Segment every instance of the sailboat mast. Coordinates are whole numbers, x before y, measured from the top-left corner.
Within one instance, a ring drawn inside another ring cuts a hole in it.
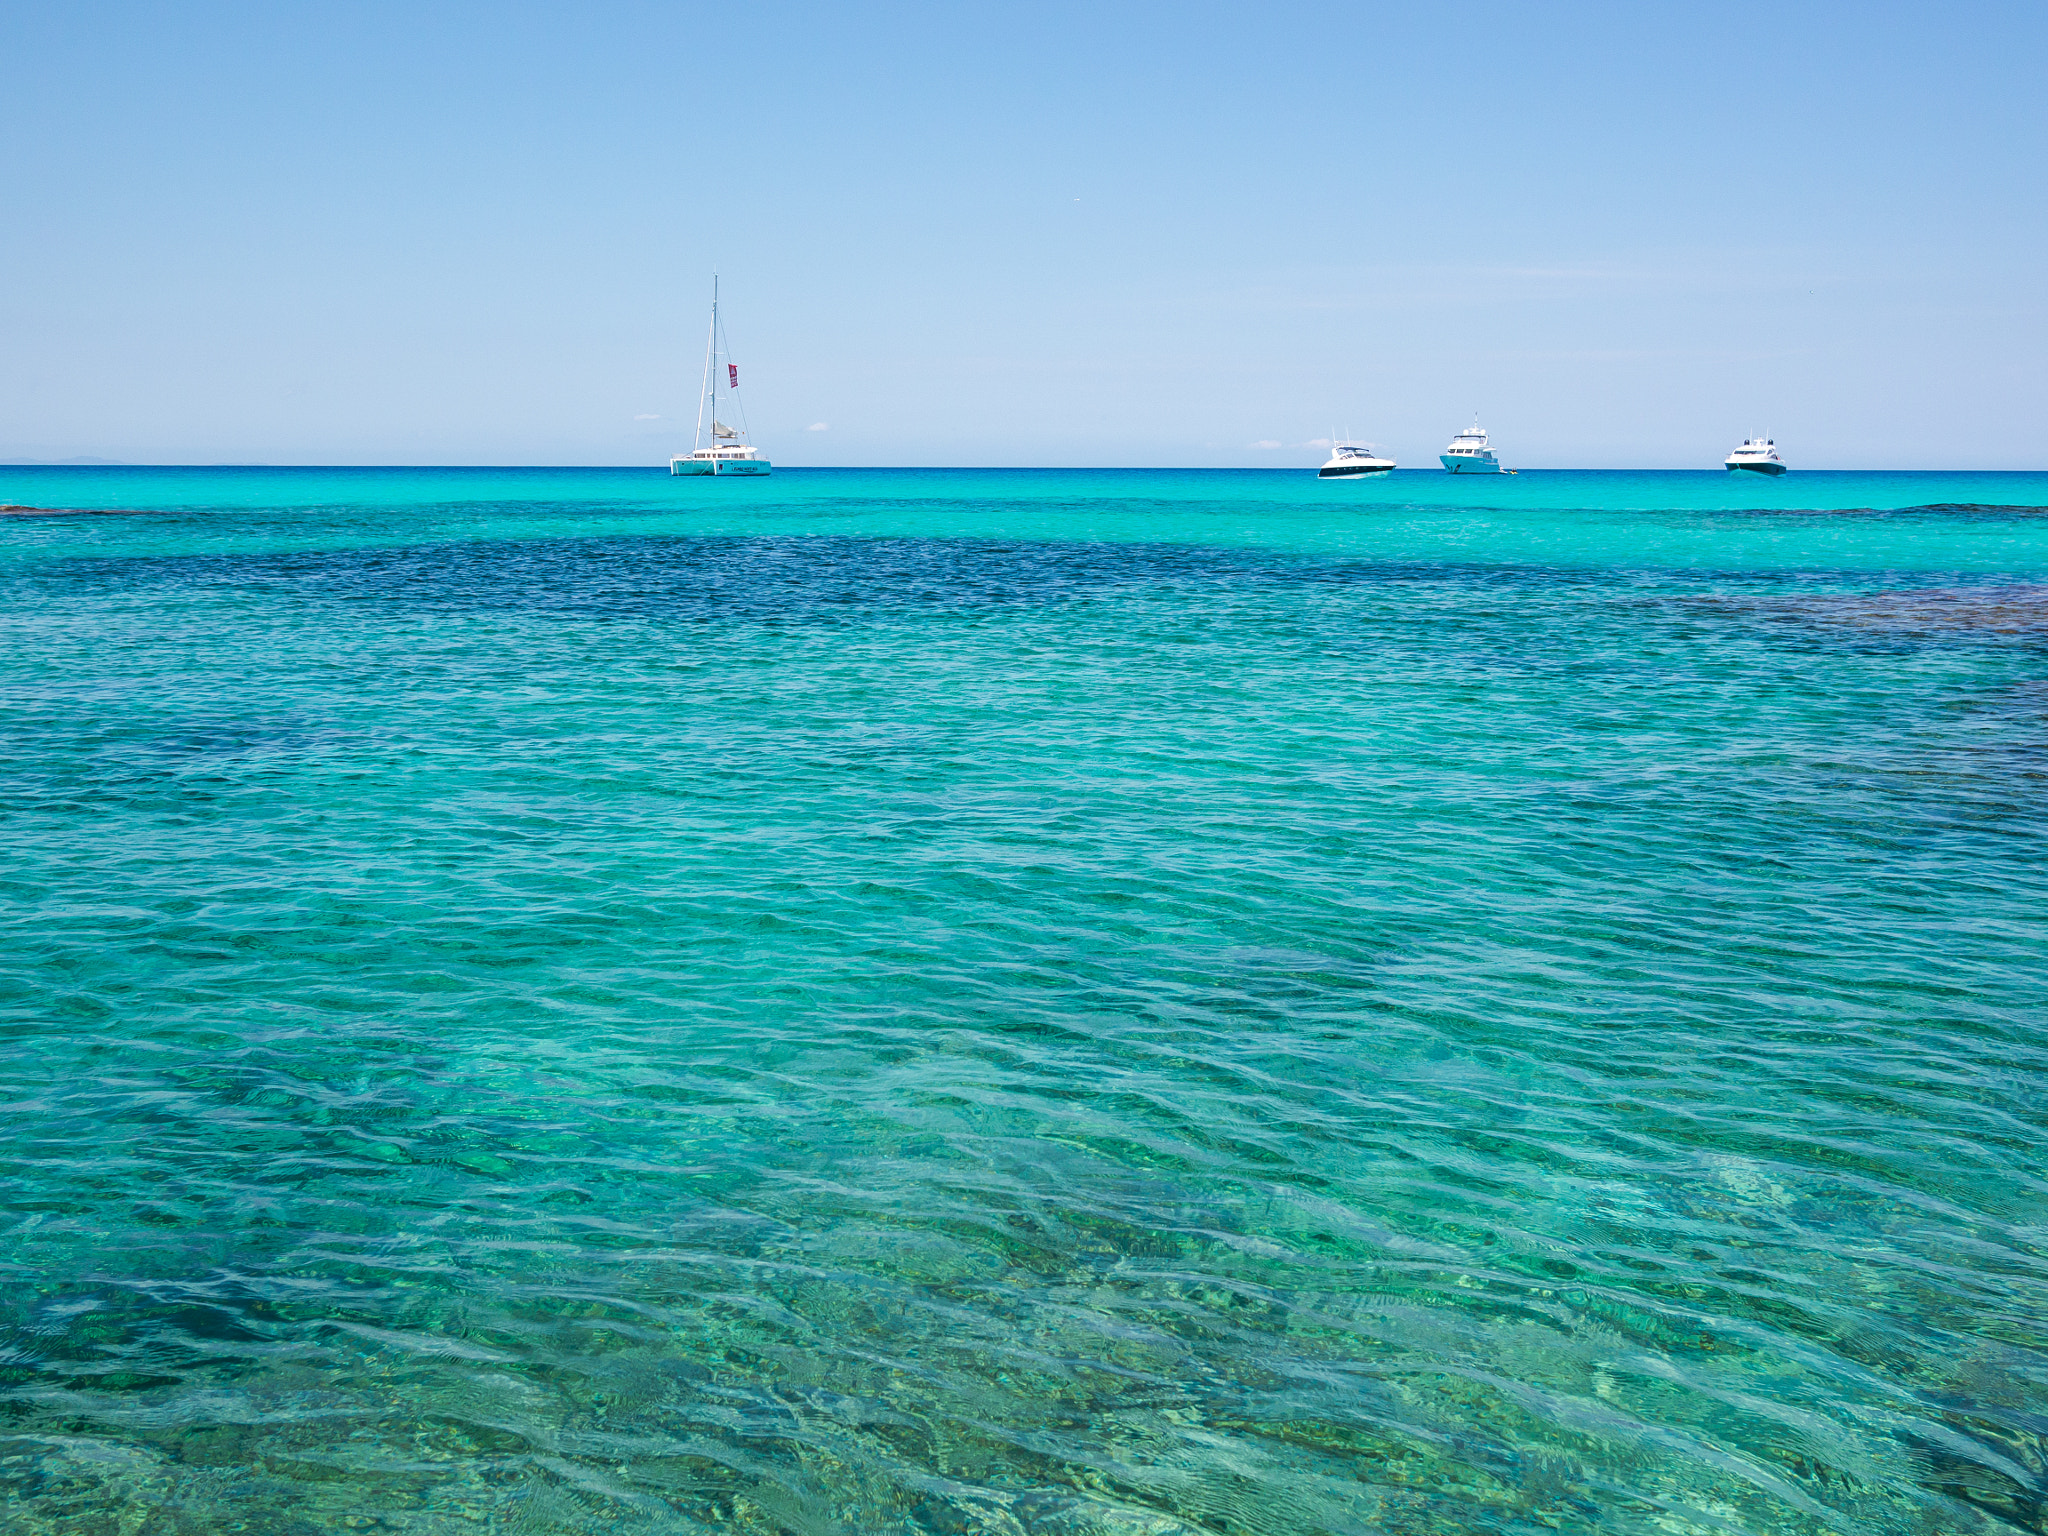
[[[716,276],[714,282],[714,303],[711,329],[707,339],[707,356],[703,381],[700,391],[699,409],[695,436],[693,440],[693,453],[702,446],[702,435],[704,428],[704,413],[706,401],[712,397],[711,384],[713,363],[715,359],[716,317]]]

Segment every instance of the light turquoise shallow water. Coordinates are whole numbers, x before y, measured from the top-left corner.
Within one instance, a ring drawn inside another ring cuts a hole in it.
[[[1394,1532],[1897,1533],[2040,1531],[2048,1509],[2048,475],[1552,474],[1334,485],[1272,472],[809,471],[714,485],[644,471],[0,470],[0,501],[145,512],[0,522],[0,1016],[5,1018],[0,1527],[12,1532],[919,1532],[1133,1536]]]

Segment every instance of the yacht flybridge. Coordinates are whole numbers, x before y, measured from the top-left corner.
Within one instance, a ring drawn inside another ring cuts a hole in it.
[[[1332,436],[1333,455],[1318,471],[1318,478],[1354,478],[1388,473],[1396,467],[1394,461],[1369,445],[1346,442]]]
[[[1440,461],[1448,473],[1502,473],[1498,458],[1489,447],[1487,433],[1475,420],[1474,426],[1458,433],[1440,456]]]
[[[1772,440],[1767,439],[1749,438],[1729,454],[1724,465],[1729,472],[1744,470],[1775,476],[1784,474],[1788,467],[1781,459]]]
[[[744,410],[739,397],[739,373],[726,344],[726,373],[722,382],[717,368],[723,336],[719,318],[717,281],[714,277],[714,292],[704,380],[692,453],[671,458],[671,475],[769,475],[772,466],[750,442]],[[736,428],[721,422],[720,382],[731,392],[730,408],[739,415],[741,425]],[[710,428],[710,443],[705,443],[705,424],[708,416]]]

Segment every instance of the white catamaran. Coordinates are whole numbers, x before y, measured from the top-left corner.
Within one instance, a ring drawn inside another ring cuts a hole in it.
[[[720,421],[718,362],[723,335],[719,318],[717,281],[714,277],[714,292],[704,380],[692,452],[671,458],[671,475],[769,475],[772,465],[750,441],[744,409],[739,396],[739,373],[726,342],[726,386],[732,393],[731,404],[741,423],[736,429]],[[710,444],[704,446],[706,417],[710,423]]]

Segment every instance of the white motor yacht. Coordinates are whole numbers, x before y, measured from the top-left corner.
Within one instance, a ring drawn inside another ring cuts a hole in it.
[[[1787,466],[1780,457],[1771,439],[1749,438],[1729,454],[1724,467],[1730,471],[1744,470],[1774,476],[1785,474]]]
[[[739,398],[739,372],[727,342],[725,382],[742,423],[735,429],[720,420],[718,363],[723,335],[719,317],[717,281],[714,277],[714,292],[702,395],[692,453],[671,458],[671,475],[765,476],[771,472],[771,464],[749,440],[744,409]],[[705,445],[705,418],[710,418],[710,443]]]
[[[1475,419],[1474,426],[1458,433],[1440,456],[1440,460],[1446,470],[1452,473],[1501,473],[1501,464],[1489,446],[1487,434]]]
[[[1333,437],[1333,455],[1318,471],[1318,478],[1354,478],[1389,473],[1396,467],[1394,461],[1370,445],[1343,441]]]

